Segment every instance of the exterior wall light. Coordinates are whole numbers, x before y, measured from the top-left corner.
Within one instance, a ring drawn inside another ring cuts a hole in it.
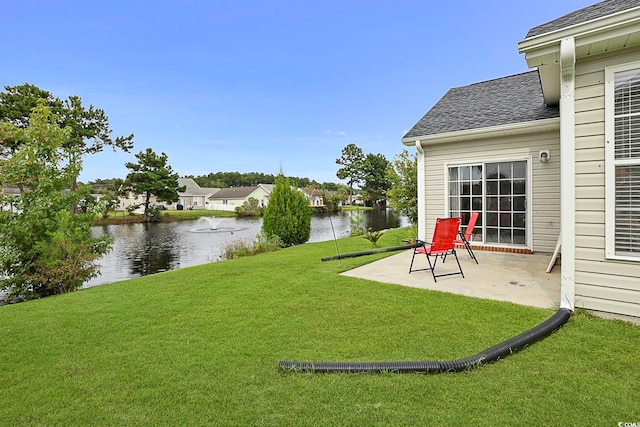
[[[541,163],[545,163],[549,161],[550,157],[550,153],[549,150],[542,150],[540,151],[539,152],[539,160]]]

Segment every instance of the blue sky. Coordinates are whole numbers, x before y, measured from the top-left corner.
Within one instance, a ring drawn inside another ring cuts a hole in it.
[[[136,134],[131,154],[109,150],[85,158],[81,181],[127,176],[126,162],[135,160],[134,154],[149,147],[166,154],[173,169],[182,176],[221,171],[277,173],[281,167],[286,175],[339,183],[335,161],[348,143],[356,143],[365,153],[384,154],[390,161],[402,151],[401,137],[449,88],[528,71],[523,56],[517,53],[517,44],[530,28],[596,2],[592,0],[481,1],[475,0],[419,1],[395,0],[242,1],[220,0],[161,1],[113,0],[106,1],[4,0],[2,8],[0,71],[2,86],[31,83],[60,97],[79,95],[84,102],[106,110],[114,136]]]

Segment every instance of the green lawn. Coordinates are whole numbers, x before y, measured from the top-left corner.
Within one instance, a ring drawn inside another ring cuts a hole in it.
[[[159,211],[160,219],[162,221],[194,220],[204,216],[223,217],[236,217],[236,212],[228,211],[200,209],[198,210],[171,210]],[[124,211],[117,211],[106,218],[97,217],[93,222],[93,225],[124,224],[122,223],[137,223],[142,222],[142,215],[136,214],[130,214]]]
[[[190,220],[197,219],[204,216],[225,217],[237,217],[236,213],[232,211],[210,210],[206,209],[198,209],[194,210],[172,210],[160,211],[159,213],[163,218],[167,217],[173,220]]]
[[[553,311],[342,277],[338,261],[322,263],[319,258],[335,254],[334,241],[297,246],[268,254],[188,268],[0,308],[0,425],[119,426],[166,425],[297,426],[548,425],[593,425],[616,426],[618,422],[640,422],[638,387],[640,383],[640,327],[625,322],[605,320],[578,312],[559,332],[503,360],[463,373],[433,374],[321,374],[278,372],[279,360],[361,361],[454,359],[469,356],[534,326],[552,315]],[[371,245],[360,236],[339,241],[341,253],[367,250]],[[385,234],[378,246],[397,246],[405,236],[403,230]],[[343,260],[343,270],[369,262],[390,253]]]

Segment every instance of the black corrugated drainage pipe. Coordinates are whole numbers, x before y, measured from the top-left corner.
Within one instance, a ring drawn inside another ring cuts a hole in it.
[[[344,254],[333,256],[325,257],[321,258],[322,262],[326,261],[342,259],[362,256],[369,255],[386,252],[397,251],[405,250],[423,246],[422,244],[411,244],[405,245],[376,249],[366,251]]]
[[[384,372],[403,373],[430,373],[459,372],[490,363],[506,356],[526,346],[558,329],[566,323],[573,312],[565,308],[560,308],[554,315],[541,324],[519,335],[487,349],[473,356],[467,358],[449,361],[412,361],[376,362],[309,362],[279,361],[278,370],[298,372],[333,373],[380,373]]]

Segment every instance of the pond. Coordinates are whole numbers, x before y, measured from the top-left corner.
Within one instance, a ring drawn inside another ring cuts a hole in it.
[[[130,224],[99,226],[92,227],[92,231],[95,236],[106,234],[113,236],[114,243],[111,251],[99,260],[101,276],[86,283],[84,288],[184,267],[219,261],[222,249],[228,243],[238,240],[253,241],[261,230],[262,218],[223,218],[203,217],[194,221],[184,221],[144,224]],[[350,218],[358,215],[354,210],[335,214],[317,215],[312,216],[310,242],[315,242],[331,240],[335,237],[340,238],[348,236],[351,228]],[[403,227],[409,224],[407,219],[396,215],[391,209],[359,211],[363,214],[363,225],[373,230]]]

